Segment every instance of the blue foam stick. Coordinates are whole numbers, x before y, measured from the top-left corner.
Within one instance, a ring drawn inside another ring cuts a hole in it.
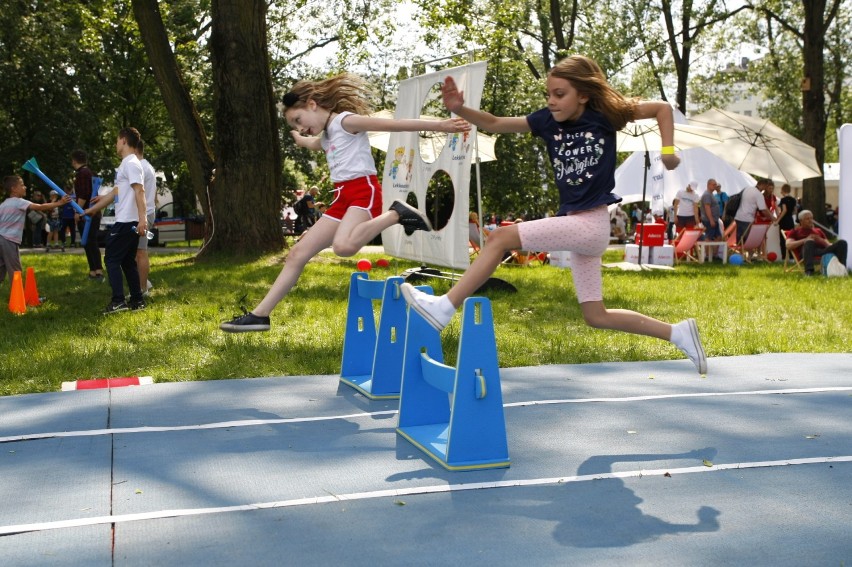
[[[83,232],[81,238],[81,245],[85,247],[86,246],[91,225],[91,220],[92,220],[89,216],[85,216],[85,224]],[[103,179],[99,177],[92,177],[92,194],[93,196],[97,195],[100,187],[102,185]]]
[[[22,169],[35,174],[53,190],[57,192],[61,197],[65,197],[66,193],[43,173],[39,168],[35,158],[32,158],[23,165]],[[75,210],[75,211],[84,216],[84,211],[73,199],[70,203]]]
[[[40,170],[35,157],[33,157],[25,163],[21,168],[36,175],[52,189],[58,193],[61,197],[65,197],[67,194]],[[77,213],[85,217],[85,224],[83,234],[81,237],[81,244],[85,247],[87,240],[88,234],[92,218],[85,214],[84,210],[73,199],[70,203]]]

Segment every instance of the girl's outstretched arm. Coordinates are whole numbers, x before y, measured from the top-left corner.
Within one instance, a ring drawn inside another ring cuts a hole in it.
[[[353,134],[366,131],[377,132],[406,132],[431,131],[452,133],[453,132],[465,132],[470,130],[470,123],[460,118],[453,118],[440,120],[418,119],[394,119],[365,116],[353,114],[345,117],[342,124],[344,129]]]
[[[321,140],[319,136],[303,136],[296,130],[291,130],[290,133],[297,145],[315,151],[322,151]]]
[[[635,119],[655,118],[658,124],[663,147],[674,145],[674,120],[672,107],[669,103],[660,101],[642,101],[637,106],[635,115]],[[676,168],[680,162],[680,158],[673,154],[664,154],[660,157],[667,169],[672,170]]]
[[[471,123],[484,130],[493,133],[522,133],[531,131],[526,117],[499,117],[487,112],[473,109],[464,106],[463,91],[459,91],[452,77],[446,77],[442,86],[443,101],[447,109]]]

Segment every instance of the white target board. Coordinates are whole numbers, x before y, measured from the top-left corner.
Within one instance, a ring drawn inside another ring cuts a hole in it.
[[[397,198],[405,202],[411,193],[416,197],[417,207],[421,212],[428,213],[426,206],[430,180],[438,174],[443,179],[448,176],[452,184],[454,197],[452,213],[446,225],[431,232],[416,231],[408,236],[399,224],[382,231],[382,240],[385,251],[392,256],[455,269],[466,269],[469,265],[468,233],[469,189],[475,146],[476,128],[472,127],[469,133],[436,134],[444,144],[437,156],[427,155],[420,132],[391,132],[383,175],[383,203],[385,211]],[[400,82],[395,118],[418,118],[427,113],[422,109],[431,91],[448,76],[452,77],[465,98],[465,106],[478,110],[485,79],[486,62],[477,62],[472,64],[422,75]]]

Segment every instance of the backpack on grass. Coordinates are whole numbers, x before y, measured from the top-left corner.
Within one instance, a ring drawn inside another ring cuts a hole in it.
[[[833,253],[829,253],[822,256],[821,267],[822,274],[827,277],[845,277],[848,273],[846,268]]]

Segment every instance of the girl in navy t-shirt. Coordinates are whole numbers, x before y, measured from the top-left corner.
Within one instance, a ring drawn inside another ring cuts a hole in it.
[[[457,284],[444,296],[429,296],[406,284],[401,287],[407,302],[439,331],[446,325],[458,307],[491,276],[507,251],[515,249],[559,251],[570,251],[572,275],[584,319],[591,327],[617,330],[669,340],[691,359],[700,373],[706,373],[706,359],[694,318],[672,325],[629,310],[605,308],[602,293],[601,258],[609,243],[610,225],[607,206],[621,200],[613,194],[617,132],[633,119],[656,118],[663,143],[662,160],[669,170],[680,163],[673,149],[674,120],[671,106],[664,102],[648,102],[625,98],[610,86],[597,63],[583,56],[571,56],[559,62],[547,75],[547,107],[524,117],[500,117],[464,106],[464,98],[452,78],[447,77],[442,88],[445,107],[483,130],[495,133],[531,133],[545,140],[560,197],[558,216],[501,227],[491,233],[487,245]]]

